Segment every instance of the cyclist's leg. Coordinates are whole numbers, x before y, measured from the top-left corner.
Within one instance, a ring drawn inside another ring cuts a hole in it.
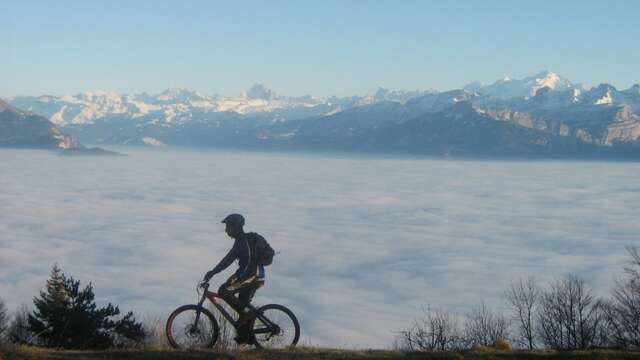
[[[241,315],[244,313],[243,309],[249,304],[256,291],[264,282],[263,280],[256,277],[250,278],[241,282],[236,281],[235,277],[231,277],[219,288],[218,293],[233,309]]]
[[[241,303],[235,295],[236,291],[233,290],[233,285],[236,279],[232,275],[226,282],[222,284],[218,290],[218,295],[237,312],[240,313],[244,307],[243,303]]]
[[[239,343],[245,342],[249,340],[250,329],[253,327],[253,320],[256,316],[252,310],[248,309],[245,313],[245,311],[241,312],[238,321],[239,326],[238,331],[238,335],[236,339]],[[259,281],[253,280],[253,281],[244,283],[238,292],[238,299],[243,308],[248,305],[249,305],[258,288],[263,285],[263,281]]]
[[[238,281],[233,277],[232,277],[220,287],[218,291],[219,296],[225,300],[239,315],[237,323],[237,335],[235,339],[238,344],[246,343],[248,340],[249,331],[252,325],[250,320],[255,316],[252,312],[245,312],[244,309],[249,303],[255,292],[260,285],[255,281],[256,277],[247,279],[243,281]],[[234,296],[238,293],[238,297]]]
[[[243,310],[247,305],[249,305],[257,289],[261,286],[263,282],[257,282],[255,278],[253,278],[236,285],[233,292],[238,294],[237,300]]]
[[[245,305],[245,306],[250,304],[256,292],[263,284],[263,282],[254,281],[241,289],[238,294],[238,298],[241,303]]]

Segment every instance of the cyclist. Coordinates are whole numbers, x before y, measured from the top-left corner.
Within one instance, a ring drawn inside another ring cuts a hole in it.
[[[226,269],[237,259],[239,268],[219,289],[218,294],[239,314],[238,323],[238,336],[234,339],[240,344],[247,342],[248,327],[250,326],[250,321],[255,316],[250,309],[245,312],[245,307],[250,303],[258,288],[264,285],[265,279],[264,266],[259,264],[255,239],[261,235],[254,233],[245,233],[244,229],[245,219],[241,214],[230,214],[221,221],[226,225],[225,230],[228,236],[234,239],[234,243],[231,249],[226,255],[212,270],[207,272],[204,278],[207,282],[216,274]]]

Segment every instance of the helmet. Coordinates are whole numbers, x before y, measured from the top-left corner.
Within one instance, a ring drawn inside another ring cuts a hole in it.
[[[222,220],[222,224],[223,223],[236,226],[243,227],[245,223],[245,220],[243,216],[239,214],[235,213],[229,215]]]

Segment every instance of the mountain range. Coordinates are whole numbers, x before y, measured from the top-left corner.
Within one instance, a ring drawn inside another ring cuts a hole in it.
[[[350,108],[370,104],[384,100],[403,102],[411,98],[428,93],[417,91],[391,91],[380,88],[374,95],[346,97],[339,98],[334,96],[321,98],[308,95],[297,97],[279,96],[259,83],[254,86],[238,97],[225,97],[218,95],[205,95],[199,92],[182,88],[166,90],[158,94],[151,95],[146,93],[127,95],[106,91],[96,91],[64,96],[22,96],[11,99],[11,105],[43,115],[59,126],[89,124],[101,121],[107,121],[114,118],[127,118],[133,120],[144,117],[151,117],[165,124],[182,124],[190,121],[194,114],[205,114],[228,112],[244,115],[271,113],[275,118],[292,119],[334,113]]]
[[[572,82],[553,72],[544,71],[522,79],[504,78],[491,84],[471,83],[461,89],[446,91],[395,91],[380,89],[372,95],[345,97],[282,96],[259,84],[237,97],[204,94],[186,89],[175,89],[152,95],[146,93],[129,95],[100,91],[64,96],[17,97],[10,100],[11,107],[25,109],[28,114],[39,114],[48,119],[56,129],[60,129],[85,143],[112,145],[189,146],[224,147],[259,149],[306,150],[423,154],[455,156],[542,157],[640,157],[640,84],[621,91],[606,83],[589,88]]]

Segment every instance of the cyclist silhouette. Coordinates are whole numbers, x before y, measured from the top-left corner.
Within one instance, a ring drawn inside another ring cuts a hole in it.
[[[255,315],[251,309],[246,308],[250,303],[258,288],[264,285],[265,279],[264,266],[259,263],[258,254],[255,244],[257,243],[256,238],[261,236],[255,233],[245,233],[244,229],[245,219],[241,214],[230,214],[221,221],[226,224],[225,231],[235,241],[231,249],[226,255],[212,270],[207,272],[203,280],[207,282],[216,274],[226,269],[236,260],[238,261],[238,269],[225,283],[220,286],[218,293],[239,315],[238,323],[240,327],[239,333],[235,340],[240,344],[247,341],[247,329]]]

